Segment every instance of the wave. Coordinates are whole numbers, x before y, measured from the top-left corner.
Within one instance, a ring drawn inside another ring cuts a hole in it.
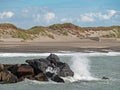
[[[90,60],[86,57],[78,53],[77,54],[73,54],[72,58],[71,59],[72,64],[70,66],[74,73],[74,77],[67,77],[65,78],[61,77],[67,82],[72,82],[81,81],[85,81],[98,80],[98,79],[92,76],[90,72]]]
[[[71,62],[70,66],[74,73],[74,77],[68,77],[64,78],[62,77],[66,82],[70,82],[83,81],[89,81],[98,80],[98,81],[101,80],[97,78],[92,75],[90,71],[91,68],[90,67],[91,63],[88,57],[91,56],[95,57],[98,56],[120,56],[120,52],[110,52],[106,53],[96,52],[89,53],[75,52],[67,52],[63,51],[65,52],[59,52],[53,53],[59,56],[71,56],[71,58],[70,62]],[[43,56],[47,56],[51,53],[0,53],[0,57],[30,57]],[[36,83],[38,81],[32,81]]]
[[[92,57],[97,56],[120,56],[120,52],[109,52],[105,53],[99,52],[92,52],[86,53],[82,52],[78,52],[64,51],[59,51],[55,53],[53,53],[59,56],[72,56],[77,54],[78,56],[78,54],[82,56],[94,56]],[[0,53],[0,57],[30,57],[43,56],[47,56],[51,53]]]
[[[49,53],[0,53],[0,57],[30,57],[43,56],[47,56],[51,54]],[[55,53],[56,55],[61,56],[68,55],[72,55],[70,54],[65,54],[59,53]]]
[[[40,84],[38,85],[43,84],[59,84],[57,82],[49,81],[50,82],[44,81],[40,81],[34,80],[26,79],[22,82],[24,83],[33,84],[31,85],[36,84]]]

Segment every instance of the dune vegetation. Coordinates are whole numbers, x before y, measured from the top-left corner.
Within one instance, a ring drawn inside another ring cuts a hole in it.
[[[35,26],[31,28],[26,30],[24,29],[19,28],[12,24],[8,23],[2,23],[4,24],[0,24],[0,38],[19,38],[25,40],[32,40],[36,38],[43,37],[48,37],[52,39],[55,39],[57,35],[58,36],[74,36],[80,38],[98,37],[117,38],[120,38],[120,26],[116,26],[104,27],[80,27],[70,23],[59,24],[55,24],[47,27],[43,26]]]

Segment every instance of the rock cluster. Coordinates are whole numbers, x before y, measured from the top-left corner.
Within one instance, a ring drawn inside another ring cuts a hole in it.
[[[30,60],[26,60],[26,63],[28,64],[12,64],[14,65],[8,64],[0,64],[0,83],[14,83],[22,81],[26,78],[32,80],[44,81],[48,81],[50,78],[52,81],[59,82],[64,82],[64,80],[60,77],[65,77],[69,76],[73,77],[74,76],[74,72],[70,69],[69,65],[66,63],[61,62],[58,56],[54,54],[50,54],[47,58],[43,58]]]

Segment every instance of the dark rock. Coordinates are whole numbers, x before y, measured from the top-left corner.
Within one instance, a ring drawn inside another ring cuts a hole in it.
[[[8,68],[9,68],[15,65],[16,64],[3,64],[4,68],[4,70],[8,70]]]
[[[36,59],[30,60],[26,60],[27,63],[33,67],[36,75],[42,72],[45,73],[47,68],[50,64],[51,63],[47,60],[42,58],[40,59]]]
[[[58,56],[54,54],[50,54],[46,59],[48,60],[55,65],[57,65],[57,62],[61,62],[60,61]]]
[[[3,83],[14,83],[18,82],[18,78],[9,71],[4,71],[0,72],[0,82]]]
[[[54,74],[55,73],[47,72],[46,71],[46,75],[48,78],[52,78],[52,77]]]
[[[48,81],[48,79],[44,73],[40,73],[34,77],[36,79],[34,80],[43,81]]]
[[[68,64],[60,62],[59,57],[58,56],[54,54],[50,54],[47,58],[47,61],[48,59],[51,63],[51,67],[52,66],[55,71],[56,69],[56,71],[59,77],[60,76],[65,77],[70,76],[74,76],[74,73],[70,68]]]
[[[27,60],[25,61],[29,64],[0,64],[0,82],[5,83],[12,83],[22,81],[26,78],[33,80],[44,81],[48,81],[48,78],[56,82],[64,82],[64,80],[60,77],[63,76],[61,77],[73,76],[74,74],[72,70],[70,68],[68,64],[61,62],[60,61],[58,56],[54,54],[50,54],[46,59],[40,58],[42,59],[37,59]],[[105,79],[104,77],[103,79]]]
[[[63,82],[65,81],[61,78],[59,78],[61,77],[57,75],[54,73],[48,72],[47,71],[46,76],[53,81],[58,82]]]
[[[34,70],[31,66],[26,64],[21,64],[23,65],[19,66],[17,70],[17,74],[19,78],[22,77],[28,78],[32,78],[32,77],[34,74]]]
[[[58,75],[63,77],[72,76],[73,78],[74,74],[74,73],[70,68],[68,64],[60,62],[58,62],[57,65],[58,68],[59,66],[59,70]]]
[[[0,64],[0,72],[4,70],[4,65],[2,64]]]
[[[104,77],[101,78],[103,79],[109,79],[109,78],[104,76]]]
[[[18,68],[22,65],[18,64],[14,64],[16,65],[9,65],[9,68],[7,64],[7,70],[8,70],[15,75],[18,76],[18,71],[17,73]]]
[[[54,76],[50,79],[56,82],[59,82],[64,83],[64,80],[57,75],[52,75]]]

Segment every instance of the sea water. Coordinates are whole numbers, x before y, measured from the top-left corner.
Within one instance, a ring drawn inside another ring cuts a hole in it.
[[[110,52],[106,53],[96,52],[86,53],[66,51],[61,51],[63,52],[56,52],[55,54],[59,56],[61,61],[69,64],[71,69],[74,71],[74,77],[70,77],[64,78],[65,82],[66,83],[57,83],[52,81],[46,82],[42,82],[33,80],[29,80],[27,79],[24,81],[18,83],[12,84],[0,84],[0,90],[120,90],[120,52]],[[18,64],[25,63],[25,60],[32,59],[45,58],[51,53],[0,53],[0,63],[5,64]],[[108,80],[104,80],[100,78],[104,77],[104,76],[109,78]]]

